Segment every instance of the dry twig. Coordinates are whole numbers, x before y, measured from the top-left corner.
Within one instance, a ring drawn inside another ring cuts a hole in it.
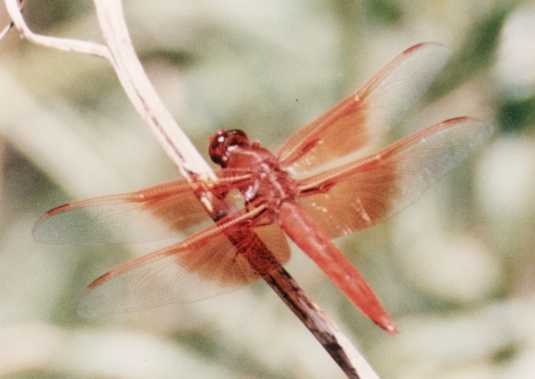
[[[11,21],[1,30],[0,31],[0,40],[2,40],[9,32],[15,25],[13,21]],[[23,0],[20,0],[19,3],[19,8],[21,15],[23,11],[23,9],[24,4]]]

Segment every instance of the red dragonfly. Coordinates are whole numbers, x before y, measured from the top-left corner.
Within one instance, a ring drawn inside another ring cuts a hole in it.
[[[221,130],[211,137],[209,151],[211,159],[221,167],[216,182],[196,182],[193,186],[181,179],[135,192],[101,197],[64,204],[49,211],[40,218],[34,232],[37,240],[53,242],[78,241],[103,241],[120,242],[125,235],[128,241],[162,238],[198,226],[204,222],[210,223],[181,242],[121,264],[91,282],[82,304],[84,311],[90,314],[136,310],[172,302],[202,298],[222,290],[252,282],[263,274],[250,266],[258,247],[251,235],[257,235],[281,264],[288,261],[290,253],[285,234],[320,267],[331,280],[365,315],[388,332],[395,333],[395,326],[364,278],[331,240],[374,225],[409,205],[431,184],[461,162],[470,152],[490,135],[492,128],[488,123],[469,117],[452,118],[416,132],[376,152],[369,151],[388,131],[399,115],[427,86],[447,60],[447,49],[437,43],[421,43],[406,49],[378,72],[362,87],[321,116],[296,132],[274,153],[253,142],[241,130]],[[216,200],[232,204],[230,210],[214,222],[196,196],[196,185],[208,188]],[[192,292],[184,291],[185,283],[197,283]],[[255,265],[269,271],[269,265]]]

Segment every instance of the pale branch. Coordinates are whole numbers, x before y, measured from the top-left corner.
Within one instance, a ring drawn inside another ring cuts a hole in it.
[[[16,0],[5,0],[6,9],[15,27],[18,31],[20,36],[35,44],[50,48],[58,49],[68,52],[74,52],[97,56],[110,60],[108,49],[103,45],[93,42],[88,42],[74,39],[50,37],[42,35],[32,32],[26,23]]]
[[[180,128],[161,100],[145,73],[133,47],[125,20],[121,0],[94,0],[98,19],[106,45],[73,39],[51,37],[33,33],[26,24],[16,0],[4,0],[13,24],[21,36],[34,44],[66,51],[86,54],[105,58],[112,66],[129,99],[155,135],[158,141],[186,179],[194,186],[198,177],[209,181],[216,178],[214,172]],[[360,353],[315,304],[308,299],[302,290],[281,265],[274,274],[264,274],[263,278],[312,333],[350,379],[380,379]],[[201,200],[210,214],[214,214],[206,188],[200,188]],[[9,24],[0,34],[1,39],[11,27]],[[268,250],[261,248],[260,254],[271,254]],[[290,291],[295,296],[287,296]]]
[[[152,84],[148,79],[133,47],[123,13],[122,2],[118,0],[94,0],[101,29],[114,63],[117,75],[128,96],[145,121],[149,126],[168,155],[179,168],[182,175],[189,179],[192,173],[204,179],[215,179],[216,177],[213,171],[173,118],[156,92]]]
[[[0,32],[0,40],[2,40],[9,32],[15,25],[13,21],[10,21]],[[21,15],[23,11],[24,4],[23,0],[20,0],[18,8],[19,8]]]
[[[105,59],[111,64],[125,91],[135,108],[149,126],[166,153],[177,166],[184,177],[191,181],[192,174],[207,180],[216,179],[215,174],[175,121],[157,94],[147,77],[133,47],[124,18],[121,0],[94,0],[99,21],[106,45],[73,39],[51,37],[42,35],[32,32],[26,23],[17,4],[17,0],[5,0],[6,8],[20,36],[35,44],[60,50],[97,56]]]

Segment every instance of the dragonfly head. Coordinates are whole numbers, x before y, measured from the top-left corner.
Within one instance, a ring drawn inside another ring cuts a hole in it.
[[[250,142],[246,134],[242,131],[238,129],[230,129],[228,130],[220,130],[216,132],[216,134],[210,137],[209,154],[213,162],[224,168],[227,164],[230,152],[236,147],[246,147],[250,146]]]

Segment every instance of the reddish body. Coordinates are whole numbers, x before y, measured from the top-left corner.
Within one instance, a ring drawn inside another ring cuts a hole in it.
[[[287,235],[330,277],[334,284],[346,294],[352,302],[377,324],[389,332],[394,332],[395,328],[374,294],[361,275],[332,242],[328,235],[306,213],[295,200],[301,197],[326,192],[320,187],[302,194],[299,181],[292,178],[282,166],[278,158],[257,143],[251,144],[243,132],[236,130],[218,132],[212,139],[210,154],[213,160],[221,165],[224,171],[232,175],[249,176],[250,180],[243,183],[238,187],[246,202],[246,207],[264,208],[263,212],[253,219],[251,227],[267,224],[278,223]]]
[[[142,257],[125,262],[90,283],[83,305],[86,314],[132,310],[183,300],[202,298],[227,288],[248,283],[275,269],[274,259],[284,264],[291,256],[285,234],[317,264],[332,281],[367,316],[386,331],[394,333],[396,328],[363,277],[333,243],[333,239],[376,224],[410,204],[431,184],[460,162],[492,132],[489,124],[467,117],[456,117],[416,132],[375,153],[366,150],[382,139],[401,110],[416,97],[445,62],[445,49],[438,44],[424,43],[409,48],[384,67],[357,92],[343,100],[322,116],[294,133],[275,154],[248,139],[240,130],[219,131],[211,140],[209,151],[212,160],[221,166],[216,183],[190,183],[179,180],[132,193],[108,196],[62,205],[46,213],[35,226],[36,239],[51,241],[73,240],[114,241],[163,238],[179,230],[187,230],[205,221],[215,222],[181,242]],[[197,198],[199,188],[210,190],[213,210],[209,216]],[[185,294],[183,284],[196,280],[195,290]]]

